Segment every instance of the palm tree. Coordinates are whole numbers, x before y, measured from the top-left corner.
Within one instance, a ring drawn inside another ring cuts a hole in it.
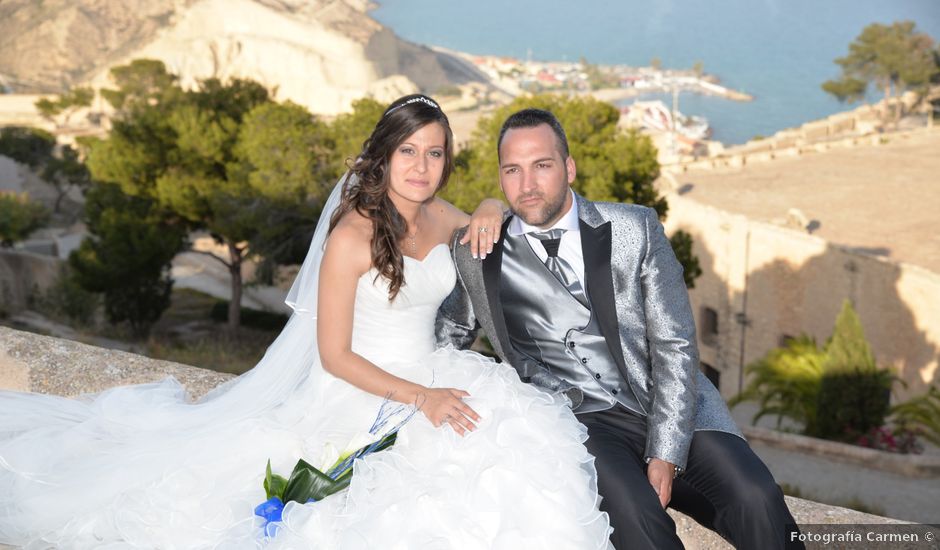
[[[752,419],[753,424],[765,415],[776,415],[778,430],[784,416],[804,426],[804,433],[815,433],[817,398],[823,373],[823,365],[826,359],[825,351],[820,350],[813,338],[805,335],[789,340],[785,347],[772,349],[761,359],[747,366],[746,371],[750,376],[748,384],[743,391],[730,400],[729,404],[733,407],[744,401],[755,401],[759,403],[759,409]]]

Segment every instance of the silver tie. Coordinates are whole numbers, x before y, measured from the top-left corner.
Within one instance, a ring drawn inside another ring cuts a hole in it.
[[[558,255],[561,237],[566,230],[557,228],[546,232],[534,232],[528,233],[540,241],[548,256],[544,263],[549,270],[568,290],[581,304],[590,309],[589,301],[584,288],[571,265]]]

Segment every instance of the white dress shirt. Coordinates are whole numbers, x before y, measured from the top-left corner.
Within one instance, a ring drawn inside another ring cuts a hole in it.
[[[533,232],[543,232],[558,228],[565,230],[561,238],[558,251],[558,256],[568,262],[575,272],[584,289],[587,290],[584,272],[584,263],[580,237],[579,219],[576,200],[573,191],[569,191],[571,195],[571,205],[568,211],[553,225],[547,229],[541,229],[530,225],[521,220],[518,216],[514,216],[507,229],[510,236],[526,235],[526,239],[534,252],[544,263],[547,258],[547,253],[539,240],[529,234]]]

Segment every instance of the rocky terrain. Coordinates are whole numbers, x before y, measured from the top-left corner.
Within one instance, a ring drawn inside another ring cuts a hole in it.
[[[267,85],[279,100],[291,100],[323,115],[346,111],[353,100],[368,94],[384,102],[405,93],[421,90],[431,92],[454,85],[487,81],[485,76],[463,60],[399,38],[368,15],[369,2],[363,0],[125,0],[118,2],[109,0],[4,0],[0,5],[0,85],[9,93],[57,93],[76,85],[108,86],[108,68],[141,57],[160,59],[188,85],[206,77],[250,77]]]

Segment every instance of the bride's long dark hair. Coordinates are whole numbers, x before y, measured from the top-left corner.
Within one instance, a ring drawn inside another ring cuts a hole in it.
[[[389,280],[389,301],[394,300],[404,283],[403,259],[399,244],[407,233],[407,224],[388,196],[388,166],[393,152],[411,135],[428,124],[437,123],[443,127],[445,134],[445,160],[438,191],[445,186],[453,169],[453,138],[448,119],[435,101],[423,94],[413,94],[398,99],[386,109],[369,138],[364,142],[362,151],[356,160],[349,166],[351,174],[358,176],[358,182],[345,184],[341,202],[331,218],[329,230],[331,232],[343,216],[353,210],[372,221],[371,260],[379,275]]]

